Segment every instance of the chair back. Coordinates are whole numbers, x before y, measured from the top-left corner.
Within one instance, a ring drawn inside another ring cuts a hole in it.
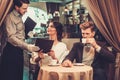
[[[74,43],[79,42],[80,42],[80,38],[66,38],[62,39],[62,43],[63,41],[67,46],[68,50],[70,51],[73,46]]]

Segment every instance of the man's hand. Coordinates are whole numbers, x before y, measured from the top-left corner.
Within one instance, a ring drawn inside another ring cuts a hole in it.
[[[68,60],[65,60],[62,64],[63,67],[72,67],[73,65],[71,61],[67,59]]]
[[[39,47],[31,44],[30,43],[27,47],[28,51],[33,52],[39,51],[41,49]]]
[[[89,43],[96,49],[100,47],[96,42],[94,38],[87,38],[86,41],[86,43]]]
[[[35,33],[33,31],[29,31],[27,35],[31,38],[33,38]]]

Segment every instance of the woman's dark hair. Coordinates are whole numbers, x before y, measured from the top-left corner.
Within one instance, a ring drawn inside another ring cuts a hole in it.
[[[59,22],[53,22],[53,24],[57,32],[57,37],[58,41],[61,41],[62,37],[63,29],[63,25]]]
[[[29,4],[31,2],[28,0],[14,0],[13,4],[14,2],[14,6],[15,5],[19,7],[21,7],[23,3]]]

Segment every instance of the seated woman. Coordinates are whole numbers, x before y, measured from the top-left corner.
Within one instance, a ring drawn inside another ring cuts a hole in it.
[[[62,63],[62,62],[65,57],[69,52],[65,43],[61,42],[62,37],[63,27],[61,23],[57,22],[50,22],[47,29],[47,33],[49,34],[49,38],[50,40],[54,40],[54,41],[51,51],[46,54],[42,53],[42,51],[40,51],[38,55],[38,53],[33,53],[33,57],[31,59],[32,63],[33,61],[36,62],[41,62],[40,65],[46,65],[50,64],[50,61],[55,59],[55,61],[56,59],[58,63]]]
[[[42,59],[42,65],[48,65],[52,59],[55,59],[59,62],[57,63],[61,63],[65,57],[68,53],[68,51],[67,47],[65,43],[61,42],[62,37],[63,27],[61,23],[57,22],[50,22],[47,29],[47,33],[49,34],[49,38],[50,40],[54,40],[54,41],[51,51],[49,53],[45,54],[41,53],[40,51],[39,56],[41,56],[43,54],[44,55],[44,59]]]

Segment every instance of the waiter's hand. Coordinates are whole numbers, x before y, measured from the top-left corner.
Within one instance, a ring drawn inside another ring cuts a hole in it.
[[[27,47],[28,51],[33,52],[39,51],[41,49],[39,47],[31,44],[30,43]]]
[[[31,38],[33,38],[35,33],[33,31],[29,31],[27,35]]]

